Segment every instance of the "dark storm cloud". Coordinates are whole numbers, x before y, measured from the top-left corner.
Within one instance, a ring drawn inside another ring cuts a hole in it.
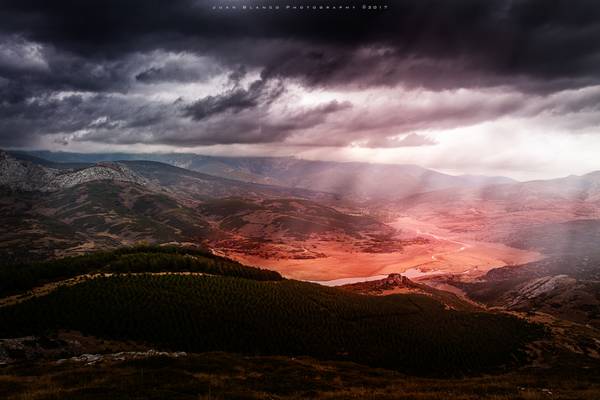
[[[143,142],[158,143],[176,146],[192,146],[241,143],[246,144],[282,142],[298,131],[311,128],[323,123],[328,116],[342,110],[346,110],[352,107],[350,103],[333,101],[316,107],[308,107],[297,109],[290,114],[270,116],[269,110],[263,107],[253,111],[245,110],[232,114],[216,114],[205,122],[199,130],[195,125],[187,126],[176,123],[164,110],[153,130],[129,130],[132,124],[128,124],[117,130],[105,129],[95,129],[76,136],[71,140],[119,144],[131,144]],[[152,112],[161,112],[158,107]],[[332,144],[324,142],[325,146]]]
[[[3,146],[25,146],[30,143],[35,143],[37,138],[44,135],[51,135],[64,141],[62,134],[69,133],[80,135],[93,131],[111,132],[116,138],[134,128],[147,128],[156,124],[161,120],[170,118],[170,110],[166,109],[160,104],[145,103],[141,105],[124,97],[104,94],[94,94],[90,95],[69,95],[58,97],[48,95],[22,102],[0,104],[0,132],[9,133],[2,135]]]
[[[33,40],[93,59],[121,58],[124,54],[158,48],[195,50],[214,53],[226,59],[241,58],[243,62],[253,61],[271,73],[301,75],[314,82],[325,83],[341,69],[347,69],[355,47],[362,45],[379,44],[391,50],[376,58],[376,69],[386,63],[389,81],[403,80],[392,67],[393,61],[406,58],[443,60],[458,63],[475,71],[480,85],[499,76],[507,78],[523,74],[539,79],[550,80],[565,78],[577,80],[587,77],[599,78],[600,72],[597,66],[600,47],[600,4],[593,0],[486,0],[429,0],[398,0],[390,3],[390,10],[367,13],[360,11],[299,12],[289,11],[255,13],[211,10],[207,1],[169,1],[153,7],[146,1],[16,1],[4,1],[0,25],[5,32],[21,34]],[[280,66],[281,59],[254,59],[251,54],[262,39],[290,39],[303,44],[304,52],[285,53],[287,62]],[[237,50],[230,54],[220,54],[219,49],[228,48]],[[363,64],[359,69],[366,75],[372,66]],[[238,47],[226,46],[224,42],[239,43]],[[412,79],[419,79],[419,74],[413,74]],[[453,76],[447,76],[448,86]]]
[[[149,83],[172,82],[203,82],[208,80],[212,77],[222,72],[218,65],[207,61],[191,57],[186,57],[180,56],[165,62],[160,65],[152,66],[148,68],[144,68],[142,71],[135,75],[135,79],[140,82]]]
[[[177,66],[166,66],[164,67],[152,67],[139,73],[135,76],[136,80],[147,83],[158,82],[190,82],[199,81],[205,79],[204,75],[199,74],[194,71],[188,71]]]
[[[130,77],[132,68],[138,68],[133,61],[131,56],[118,59],[106,60],[94,60],[60,50],[51,45],[43,46],[34,42],[28,42],[21,36],[10,35],[6,36],[0,35],[0,77],[12,82],[13,86],[20,85],[27,95],[63,90],[72,90],[102,92],[111,91],[126,92],[130,84]]]
[[[241,88],[236,85],[233,89],[216,96],[209,96],[197,101],[186,108],[185,115],[190,116],[195,120],[202,120],[216,114],[220,114],[228,111],[236,113],[246,109],[252,109],[259,106],[264,107],[268,106],[280,96],[283,92],[284,88],[281,82],[278,82],[273,85],[268,85],[268,81],[260,79],[250,84],[248,89]]]
[[[165,139],[165,143],[177,145],[202,145],[248,143],[266,143],[281,142],[289,138],[295,133],[299,131],[312,128],[323,123],[327,117],[340,111],[349,109],[353,106],[347,102],[332,101],[315,107],[306,107],[296,108],[293,112],[282,115],[268,115],[273,112],[264,107],[260,108],[258,112],[252,112],[248,110],[233,115],[220,115],[203,126],[202,131],[191,131],[186,135],[173,135]],[[326,145],[326,137],[320,141]],[[344,144],[349,143],[344,140]]]
[[[5,107],[15,104],[24,102],[30,94],[30,90],[18,82],[9,80],[4,78],[0,78],[0,106]],[[7,117],[10,115],[6,115]]]
[[[230,143],[263,143],[287,140],[293,132],[318,126],[351,106],[341,101],[290,110],[280,115],[270,107],[283,97],[288,79],[312,89],[328,88],[357,90],[376,87],[424,88],[435,91],[469,88],[503,87],[534,97],[600,84],[600,3],[594,0],[394,0],[387,11],[310,11],[248,12],[210,10],[212,2],[188,0],[162,2],[102,0],[79,1],[4,0],[0,8],[0,146],[27,145],[40,135],[57,135],[58,140],[89,140],[124,143],[150,142],[183,145]],[[386,124],[404,129],[399,134],[443,121],[448,127],[521,111],[525,101],[521,98],[483,110],[446,106],[373,122],[366,117],[358,119],[356,129]],[[177,83],[205,82],[220,73],[228,75],[228,87],[217,87],[217,94],[199,95],[194,101],[160,104],[147,98],[119,97],[131,93],[132,87]],[[570,99],[568,105],[540,102],[520,113],[534,115],[549,109],[557,113],[580,112],[596,108],[599,97],[594,92]],[[382,146],[403,145],[385,136],[371,141]],[[245,86],[241,83],[251,71],[260,71],[260,78]],[[346,137],[330,137],[329,142],[345,145],[360,132]],[[57,98],[53,93],[86,92],[85,96],[67,94]]]
[[[315,127],[325,122],[328,116],[333,115],[339,112],[353,108],[352,103],[346,102],[339,102],[335,100],[315,107],[302,108],[284,116],[274,118],[268,125],[260,124],[261,131],[271,135],[275,135],[282,131],[287,138],[295,132]],[[340,141],[333,144],[334,145],[346,145],[350,143],[346,134],[341,139],[327,135],[319,139],[319,145],[332,145],[332,141]],[[314,142],[304,144],[314,145]]]

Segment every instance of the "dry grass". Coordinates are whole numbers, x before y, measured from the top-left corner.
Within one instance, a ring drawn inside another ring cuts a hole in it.
[[[250,357],[226,353],[206,353],[177,359],[159,358],[120,362],[105,362],[89,366],[71,362],[61,365],[50,363],[5,367],[0,368],[0,398],[8,400],[103,399],[200,399],[207,400],[230,399],[317,399],[321,400],[360,399],[390,400],[394,399],[437,400],[465,400],[469,399],[498,400],[516,399],[520,400],[567,399],[596,400],[600,397],[600,382],[598,370],[531,370],[498,375],[452,379],[439,379],[411,377],[391,371],[371,368],[351,363],[317,361],[310,358]]]

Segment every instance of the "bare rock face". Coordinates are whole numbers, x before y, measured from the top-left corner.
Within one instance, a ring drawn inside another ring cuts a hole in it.
[[[76,170],[59,170],[38,165],[25,161],[18,160],[6,153],[0,150],[0,187],[5,187],[13,190],[50,192],[72,187],[84,183],[103,180],[109,180],[136,183],[142,185],[146,185],[148,181],[121,163],[99,163],[92,166]]]
[[[145,185],[147,184],[146,179],[137,174],[127,167],[118,163],[100,163],[90,167],[64,174],[57,175],[49,184],[48,188],[58,187],[62,189],[72,187],[82,183],[101,180],[108,180],[130,182]]]
[[[390,273],[387,278],[383,279],[382,283],[384,286],[397,287],[404,287],[417,286],[408,278],[398,273]]]
[[[387,277],[380,280],[373,281],[361,282],[340,286],[340,288],[364,294],[380,294],[386,291],[397,289],[412,289],[417,290],[422,288],[422,285],[419,285],[412,281],[408,278],[398,273],[390,273]]]
[[[145,351],[138,351],[122,352],[106,354],[89,354],[87,353],[72,357],[68,359],[60,359],[56,361],[56,364],[61,364],[69,362],[74,363],[83,363],[86,365],[94,365],[106,361],[114,361],[135,360],[153,357],[161,357],[178,358],[187,356],[187,352],[171,352],[159,351],[152,349]]]
[[[505,302],[506,307],[510,309],[517,309],[522,306],[538,300],[560,291],[564,291],[570,289],[576,285],[577,280],[566,275],[557,275],[555,276],[548,276],[532,280],[524,284],[516,290],[506,295]]]
[[[12,157],[5,152],[0,151],[0,186],[7,187],[14,190],[20,190],[29,191],[38,190],[44,186],[58,175],[59,171],[37,165],[27,162],[22,162]]]
[[[508,309],[518,311],[537,311],[556,316],[562,319],[593,326],[597,328],[600,327],[600,299],[598,295],[599,284],[595,281],[589,280],[581,280],[565,275],[556,275],[537,278],[526,282],[515,289],[505,294],[500,300],[500,304]]]

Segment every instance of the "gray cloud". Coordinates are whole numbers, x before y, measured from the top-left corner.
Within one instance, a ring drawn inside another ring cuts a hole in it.
[[[280,82],[270,82],[261,78],[251,83],[247,89],[242,88],[237,85],[224,93],[214,96],[208,96],[195,102],[186,108],[185,116],[189,116],[198,121],[210,117],[210,116],[227,112],[237,113],[244,110],[259,107],[267,107],[282,95],[285,86]]]
[[[571,127],[597,126],[598,95],[592,88],[600,84],[600,6],[597,1],[481,0],[397,0],[388,11],[369,13],[264,13],[251,16],[241,13],[214,13],[206,1],[180,0],[162,4],[160,13],[141,0],[124,2],[113,0],[78,2],[6,0],[0,18],[0,146],[29,146],[48,134],[60,141],[91,141],[111,143],[157,143],[184,146],[219,144],[289,142],[305,144],[343,146],[358,140],[371,147],[418,146],[432,144],[414,131],[459,127],[509,116],[582,115],[569,123]],[[342,93],[391,88],[439,93],[467,89],[510,94],[497,100],[457,96],[457,102],[432,102],[424,106],[394,103],[394,110],[381,106],[382,113],[366,112],[370,104],[349,104]],[[287,85],[300,85],[305,91],[332,90],[341,93],[339,99],[309,106],[286,99]],[[178,102],[160,96],[219,77],[223,80],[192,100],[184,95]],[[261,74],[248,84],[250,74]]]
[[[195,57],[188,53],[179,53],[164,62],[160,62],[160,57],[156,57],[153,61],[158,64],[145,69],[135,75],[135,80],[145,83],[174,82],[204,82],[217,75],[222,72],[222,67],[212,60],[205,58]]]
[[[386,137],[380,138],[370,139],[361,147],[382,148],[412,147],[429,146],[437,144],[437,142],[425,136],[414,133],[411,133],[401,138],[393,137],[392,138]]]
[[[452,74],[466,66],[478,85],[505,83],[519,84],[521,75],[536,81],[538,86],[559,82],[574,85],[583,79],[597,82],[600,77],[597,58],[600,48],[600,7],[595,0],[557,0],[550,3],[543,0],[470,0],[444,1],[398,0],[386,11],[371,13],[259,13],[252,15],[211,11],[209,1],[180,0],[161,5],[160,13],[141,0],[124,2],[110,1],[91,1],[84,3],[7,0],[0,25],[7,34],[19,35],[91,61],[122,59],[132,53],[159,49],[182,50],[215,55],[226,61],[249,63],[254,67],[263,67],[271,74],[302,77],[315,84],[329,84],[348,74],[358,80],[363,76],[368,82],[393,83],[410,81],[394,68],[394,61],[425,60],[426,68],[412,71],[412,85],[426,85],[438,72],[437,85],[466,84],[466,79],[454,81]],[[369,56],[375,63],[350,65],[350,61],[362,60],[355,53],[356,48],[373,46],[388,50]],[[279,40],[279,48],[267,47],[257,51],[261,45]],[[372,78],[373,65],[380,74],[376,80]],[[451,74],[443,78],[449,64]]]

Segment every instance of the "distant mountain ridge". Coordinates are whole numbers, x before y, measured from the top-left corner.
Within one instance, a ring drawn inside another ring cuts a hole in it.
[[[334,193],[343,196],[360,200],[398,199],[418,193],[456,187],[463,188],[484,187],[490,185],[516,182],[509,178],[466,175],[462,176],[449,175],[414,165],[378,164],[355,162],[312,161],[286,157],[225,157],[175,153],[167,154],[102,153],[92,154],[40,151],[33,151],[24,153],[51,161],[74,163],[107,161],[138,160],[158,161],[179,167],[224,178],[253,183],[264,184]]]
[[[99,163],[79,169],[57,169],[24,160],[19,160],[0,150],[0,185],[13,190],[36,191],[49,192],[69,188],[84,183],[103,180],[120,181],[146,185],[148,181],[121,163]]]
[[[54,191],[72,187],[78,184],[101,180],[121,181],[153,186],[156,190],[166,191],[179,197],[193,198],[197,200],[235,196],[241,196],[251,198],[269,198],[292,197],[333,201],[335,196],[329,193],[248,182],[206,174],[157,161],[137,160],[100,160],[92,162],[82,161],[68,162],[52,161],[20,152],[5,152],[0,149],[0,185],[14,190],[37,191]]]

